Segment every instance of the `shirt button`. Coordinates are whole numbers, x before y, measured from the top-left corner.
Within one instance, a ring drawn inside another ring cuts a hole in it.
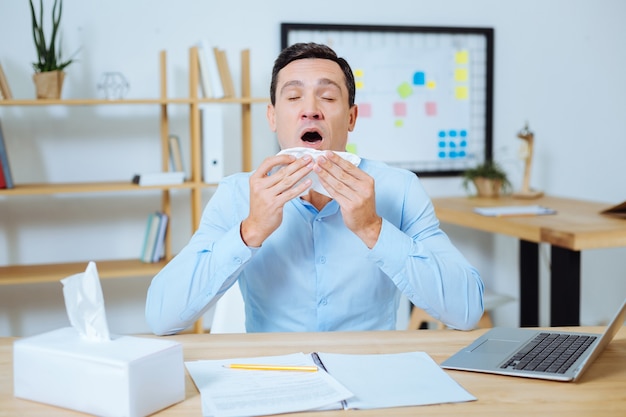
[[[323,298],[319,301],[319,305],[327,305],[327,300],[325,297]]]
[[[321,264],[325,264],[326,262],[326,258],[323,256],[322,255],[319,259],[319,261]]]
[[[236,257],[233,259],[234,263],[235,263],[240,265],[242,262],[241,258],[237,257]]]

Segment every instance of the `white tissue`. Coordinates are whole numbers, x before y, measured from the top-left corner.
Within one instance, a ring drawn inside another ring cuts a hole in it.
[[[298,158],[308,154],[315,160],[324,154],[327,151],[314,149],[303,147],[296,147],[282,150],[277,155],[287,154],[292,155]],[[308,174],[300,181],[296,185],[308,178],[311,179],[312,183],[311,187],[299,195],[306,195],[309,191],[311,189],[326,196],[331,197],[330,195],[321,184],[317,175],[314,171],[313,171]],[[360,165],[361,158],[354,154],[347,152],[342,152],[332,151],[336,154],[356,166]],[[284,166],[279,166],[272,169],[269,174],[272,174]]]
[[[98,273],[95,262],[89,262],[85,271],[62,279],[65,304],[69,320],[72,325],[82,338],[92,341],[111,341],[106,317],[103,296]]]

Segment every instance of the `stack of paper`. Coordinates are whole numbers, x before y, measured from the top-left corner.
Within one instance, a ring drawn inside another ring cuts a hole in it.
[[[221,416],[225,417],[254,416],[322,409],[369,409],[470,401],[477,399],[459,385],[424,352],[412,352],[393,354],[350,355],[317,352],[309,355],[302,353],[269,357],[195,361],[184,363],[201,394],[203,416]],[[287,365],[315,365],[314,354],[319,358],[319,372],[249,370],[228,368],[232,363]]]

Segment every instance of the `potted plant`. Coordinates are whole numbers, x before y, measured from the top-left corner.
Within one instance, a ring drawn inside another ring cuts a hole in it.
[[[473,168],[467,169],[463,174],[463,180],[462,184],[466,191],[470,190],[469,183],[474,184],[478,197],[495,197],[499,196],[500,192],[507,193],[512,187],[505,171],[494,161],[487,161],[482,164],[480,164]]]
[[[65,74],[63,70],[74,61],[73,59],[63,60],[62,57],[59,34],[59,30],[62,13],[62,0],[55,0],[52,9],[52,27],[50,33],[50,40],[47,44],[44,31],[43,18],[43,0],[40,0],[39,11],[39,15],[37,16],[32,0],[30,0],[30,4],[32,19],[32,26],[33,36],[37,54],[37,62],[32,63],[35,70],[33,78],[36,88],[37,98],[60,98],[62,86]]]

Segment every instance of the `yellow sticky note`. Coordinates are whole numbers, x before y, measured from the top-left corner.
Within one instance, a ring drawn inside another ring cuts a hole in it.
[[[364,85],[363,81],[356,80],[355,83],[355,87],[358,91],[359,90],[363,89]]]
[[[436,82],[434,81],[429,81],[426,83],[426,87],[429,89],[435,89],[436,87]]]
[[[468,99],[469,94],[468,87],[466,86],[459,86],[455,88],[455,98],[459,100],[464,100]]]
[[[395,127],[400,128],[398,127],[403,127],[404,123],[404,121],[400,119],[397,119],[394,124]]]
[[[464,68],[456,68],[454,72],[454,77],[455,81],[460,82],[466,82],[468,79],[468,70]]]
[[[466,50],[460,50],[462,51],[458,51],[455,55],[455,60],[457,64],[467,64],[469,61],[469,52]]]
[[[361,69],[357,69],[355,70],[354,71],[354,76],[355,78],[359,78],[363,77],[364,73],[365,72]]]
[[[352,153],[353,154],[357,154],[357,145],[353,143],[348,143],[346,146],[346,152]]]

